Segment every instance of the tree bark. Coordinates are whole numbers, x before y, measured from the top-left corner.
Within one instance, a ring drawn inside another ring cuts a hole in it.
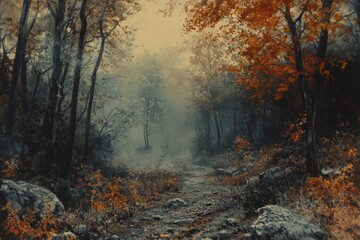
[[[97,60],[92,74],[90,90],[89,99],[87,110],[86,120],[85,131],[85,135],[84,156],[84,162],[88,161],[87,160],[88,153],[89,137],[90,128],[91,120],[91,116],[93,104],[95,89],[97,77],[97,75],[102,59],[105,47],[106,42],[106,38],[105,34],[103,30],[103,23],[101,19],[100,23],[101,43]]]
[[[22,10],[21,13],[19,25],[18,39],[17,40],[15,56],[11,77],[11,81],[9,94],[9,98],[6,112],[5,121],[5,127],[6,135],[11,136],[13,132],[14,127],[16,118],[16,109],[17,101],[16,90],[21,73],[22,69],[21,70],[22,64],[22,59],[26,50],[26,34],[27,36],[26,28],[30,9],[32,0],[23,0]]]
[[[21,61],[21,102],[23,109],[25,115],[27,116],[29,112],[29,107],[28,98],[27,93],[28,95],[27,82],[27,66],[26,53],[25,49],[20,53],[22,54]],[[25,38],[24,44],[26,47],[27,43],[26,39]]]
[[[61,58],[62,54],[62,36],[64,28],[63,23],[65,15],[66,0],[58,0],[57,8],[56,12],[54,16],[55,23],[54,30],[55,28],[53,47],[53,53],[52,57],[53,65],[53,69],[50,80],[50,86],[47,105],[44,118],[43,126],[43,130],[45,135],[45,139],[47,147],[46,151],[47,161],[45,165],[47,170],[50,170],[53,161],[55,157],[53,149],[54,135],[57,129],[54,129],[56,116],[56,109],[58,97],[59,87],[62,70],[62,62]]]
[[[79,85],[80,83],[82,66],[86,35],[87,27],[86,11],[88,0],[82,0],[80,12],[80,17],[81,25],[79,37],[78,42],[78,48],[77,52],[76,63],[74,71],[74,77],[73,84],[71,101],[70,120],[70,124],[69,128],[67,145],[66,152],[66,156],[62,165],[61,173],[62,177],[67,178],[69,175],[71,168],[71,164],[73,155],[73,151],[75,135],[76,130],[77,126],[77,109],[79,89]]]
[[[219,151],[221,147],[221,132],[219,120],[218,116],[217,111],[214,106],[213,111],[214,115],[215,127],[216,125],[217,140],[217,150]]]

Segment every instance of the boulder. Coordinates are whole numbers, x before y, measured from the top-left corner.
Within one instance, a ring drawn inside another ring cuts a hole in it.
[[[165,207],[170,208],[177,208],[187,206],[187,204],[183,199],[179,198],[175,198],[168,200],[165,205]]]
[[[63,216],[65,213],[63,205],[54,193],[42,187],[22,181],[2,180],[0,182],[0,207],[9,204],[13,208],[19,210],[21,214],[21,212],[31,209],[36,210],[36,212],[39,217],[43,216],[44,212],[50,210],[54,214],[58,216]],[[46,209],[48,207],[51,209]]]
[[[108,240],[121,240],[121,237],[117,235],[113,235],[109,237]]]
[[[250,178],[247,182],[244,188],[243,200],[244,202],[244,207],[247,213],[253,213],[257,209],[261,207],[265,206],[269,204],[275,204],[278,198],[279,194],[286,192],[289,188],[294,187],[300,184],[303,178],[300,173],[290,168],[286,168],[285,171],[278,167],[274,167],[269,169],[258,176]]]
[[[311,223],[304,217],[294,213],[287,209],[276,205],[269,205],[256,210],[260,214],[256,221],[251,225],[251,231],[252,239],[264,240],[266,239],[289,240],[322,240],[327,238],[327,234],[317,226]]]
[[[221,168],[216,169],[214,173],[215,176],[219,177],[236,176],[246,172],[250,170],[253,166],[253,164],[249,163],[244,166],[236,168],[225,169]]]
[[[73,240],[77,239],[76,235],[74,233],[70,232],[66,232],[61,234],[56,234],[52,236],[51,240]]]

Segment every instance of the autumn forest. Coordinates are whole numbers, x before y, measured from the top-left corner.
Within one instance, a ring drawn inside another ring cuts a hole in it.
[[[360,239],[360,0],[85,0],[0,0],[0,240],[45,239],[57,240],[88,239],[287,239],[291,240],[314,239]]]

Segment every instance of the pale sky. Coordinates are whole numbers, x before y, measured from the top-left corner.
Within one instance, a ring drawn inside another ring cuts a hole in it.
[[[159,9],[164,9],[168,0],[157,0],[156,2],[150,1],[143,1],[143,6],[141,11],[129,21],[130,25],[134,25],[137,29],[135,36],[135,46],[134,53],[136,57],[147,51],[154,53],[159,52],[161,49],[178,46],[184,41],[183,30],[183,24],[185,15],[180,7],[173,13],[171,17],[164,17],[163,14],[159,13]]]

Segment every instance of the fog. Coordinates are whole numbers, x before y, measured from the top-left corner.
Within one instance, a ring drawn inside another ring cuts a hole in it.
[[[114,164],[125,164],[128,166],[142,169],[178,167],[183,162],[191,159],[191,148],[194,134],[193,121],[192,122],[188,93],[191,76],[188,72],[185,62],[187,57],[186,51],[182,48],[172,47],[155,52],[147,52],[123,63],[123,67],[116,73],[112,73],[112,83],[109,90],[115,91],[119,97],[105,104],[108,111],[119,106],[127,107],[133,112],[132,125],[125,136],[120,136],[119,140],[115,147],[115,151],[113,155]],[[143,106],[144,98],[141,94],[147,87],[151,79],[150,75],[159,80],[159,84],[156,88],[159,100],[159,104],[161,109],[161,119],[157,120],[150,124],[149,142],[149,148],[145,149],[144,136],[144,126],[142,119],[144,112]]]

